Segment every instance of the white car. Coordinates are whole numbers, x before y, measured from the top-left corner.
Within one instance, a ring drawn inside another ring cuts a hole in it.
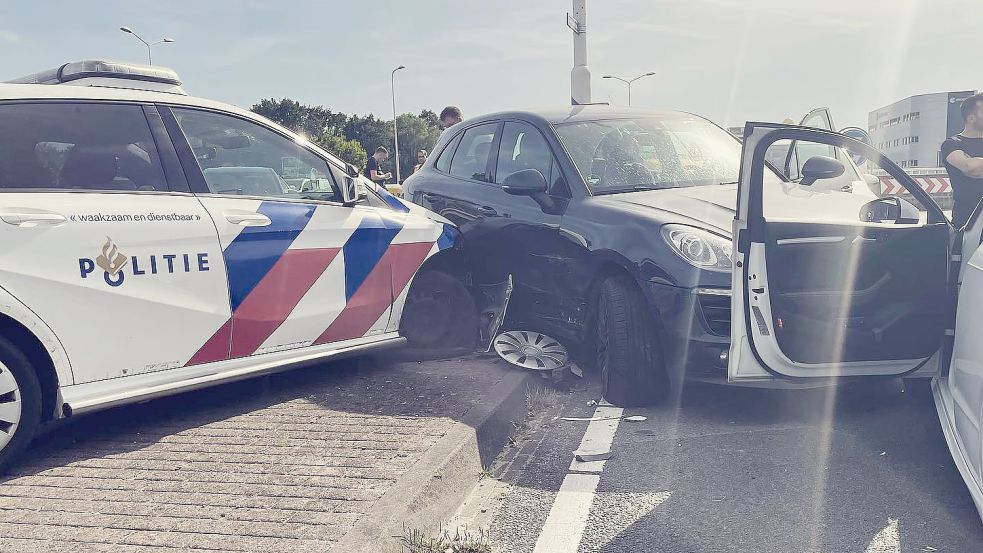
[[[983,222],[979,206],[965,229],[954,229],[939,206],[905,172],[874,149],[842,135],[823,130],[764,123],[748,123],[745,132],[736,216],[733,227],[734,240],[731,309],[731,340],[727,378],[733,383],[763,383],[789,381],[801,384],[832,384],[839,380],[916,374],[932,376],[937,409],[947,443],[979,511],[983,512],[983,345],[976,332],[983,323]],[[812,192],[806,184],[843,175],[843,165],[830,155],[810,158],[802,167],[803,180],[795,183],[776,182],[765,167],[767,147],[781,140],[808,142],[811,149],[844,147],[867,158],[904,186],[923,210],[898,197],[887,197],[860,205],[861,198],[851,206],[842,199],[855,195],[836,192]]]
[[[91,61],[74,63],[0,85],[0,465],[10,461],[48,421],[278,370],[291,365],[399,345],[401,317],[413,276],[454,253],[456,230],[440,218],[358,178],[358,171],[298,136],[246,110],[186,95],[173,71],[156,67]]]

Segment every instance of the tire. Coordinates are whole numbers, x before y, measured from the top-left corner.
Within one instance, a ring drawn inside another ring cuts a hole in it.
[[[478,318],[474,300],[463,281],[447,273],[436,270],[424,270],[414,278],[409,291],[400,324],[400,334],[407,339],[407,346],[400,351],[398,356],[416,359],[434,359],[460,356],[472,353],[476,345]]]
[[[18,457],[30,443],[37,431],[41,421],[41,394],[40,387],[35,371],[23,353],[6,339],[0,338],[0,472],[4,472]]]
[[[656,325],[641,292],[629,277],[610,277],[603,281],[599,288],[596,310],[596,363],[601,373],[604,398],[612,404],[625,407],[652,405],[663,399],[669,390],[669,381]]]

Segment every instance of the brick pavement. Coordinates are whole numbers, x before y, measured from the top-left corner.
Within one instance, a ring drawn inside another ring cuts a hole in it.
[[[395,482],[477,402],[491,377],[459,361],[424,364],[383,365],[352,362],[290,372],[99,413],[46,435],[0,485],[0,552],[145,551],[234,551],[307,552],[328,551]]]

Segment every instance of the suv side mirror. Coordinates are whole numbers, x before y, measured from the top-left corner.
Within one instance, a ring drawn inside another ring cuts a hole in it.
[[[509,194],[521,196],[536,196],[545,193],[548,187],[546,179],[538,169],[525,169],[513,173],[504,179],[501,186],[504,191]]]
[[[891,197],[879,198],[863,205],[860,211],[860,221],[869,222],[904,224],[917,224],[920,220],[920,213],[918,208],[913,204],[899,197]]]
[[[346,172],[349,177],[356,178],[361,174],[357,167],[350,163],[346,163]]]
[[[798,184],[809,186],[813,184],[818,180],[835,178],[841,176],[845,170],[845,166],[839,160],[825,156],[812,156],[804,164],[801,171],[802,177]]]

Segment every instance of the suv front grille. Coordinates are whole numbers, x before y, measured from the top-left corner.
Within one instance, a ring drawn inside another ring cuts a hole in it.
[[[729,295],[716,295],[698,294],[699,305],[707,328],[711,334],[722,336],[730,336],[731,318],[731,299]]]

